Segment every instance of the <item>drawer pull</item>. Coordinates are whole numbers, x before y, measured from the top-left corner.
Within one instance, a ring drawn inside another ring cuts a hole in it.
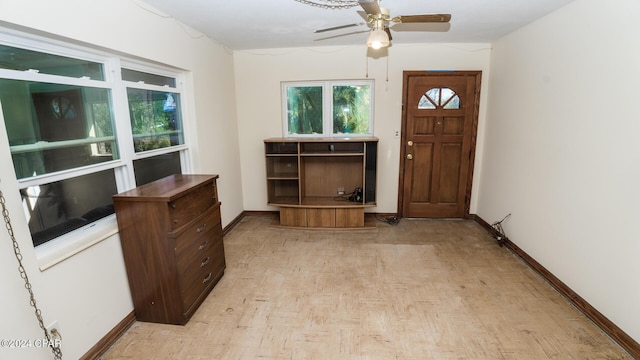
[[[210,259],[210,257],[207,257],[207,258],[203,260],[203,261],[200,265],[200,267],[203,267],[209,263]]]
[[[209,241],[210,240],[207,240],[199,246],[199,250],[202,250],[208,245]]]
[[[203,281],[203,284],[208,282],[211,278],[212,277],[212,273],[210,272]]]
[[[198,233],[204,231],[206,229],[207,225],[206,223],[202,225],[196,229],[196,233],[197,231]]]

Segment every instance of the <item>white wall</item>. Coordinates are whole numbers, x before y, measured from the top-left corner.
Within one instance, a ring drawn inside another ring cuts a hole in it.
[[[346,47],[326,47],[237,51],[234,55],[236,78],[236,95],[238,107],[238,125],[240,133],[240,153],[242,170],[244,210],[277,210],[267,206],[267,197],[263,138],[282,136],[281,92],[280,81],[343,79],[365,79],[368,73],[369,79],[375,79],[374,135],[379,138],[378,157],[377,207],[371,211],[382,213],[395,213],[397,209],[400,147],[400,137],[394,137],[394,132],[401,129],[402,83],[402,71],[407,70],[481,70],[483,74],[481,98],[481,110],[486,108],[487,81],[491,50],[488,44],[395,45],[388,49],[390,55],[378,59],[368,58],[363,37],[363,45]],[[482,141],[484,125],[484,116],[482,110],[479,119],[477,158],[482,156]],[[477,194],[474,187],[470,212],[474,213]],[[477,165],[473,180],[478,181],[479,170]]]
[[[493,47],[485,143],[477,213],[488,222],[499,220],[508,213],[513,214],[504,224],[507,236],[515,243],[636,340],[640,342],[640,229],[636,223],[640,201],[640,113],[638,84],[640,80],[640,43],[637,36],[640,32],[640,3],[636,0],[578,0],[556,12],[496,42]]]
[[[163,18],[139,6],[141,2],[125,0],[101,1],[66,0],[62,1],[30,0],[0,1],[0,26],[23,29],[38,33],[45,32],[116,51],[185,69],[190,72],[188,88],[193,101],[186,105],[188,130],[195,145],[192,151],[194,172],[220,174],[219,191],[222,204],[223,227],[243,211],[235,108],[232,54],[206,37],[199,37],[199,33],[182,26],[172,19]],[[28,229],[22,210],[6,136],[3,124],[0,133],[0,188],[7,199],[6,203],[13,222],[14,232],[22,251],[26,269],[34,286],[37,303],[42,309],[46,324],[58,319],[63,337],[63,352],[65,360],[79,358],[133,309],[127,283],[118,236],[113,236],[43,272],[38,270]],[[38,339],[42,335],[29,304],[28,295],[19,276],[8,235],[3,226],[0,232],[0,282],[2,286],[0,301],[0,339]],[[0,359],[41,359],[52,358],[47,349],[28,348],[19,350],[0,348]]]

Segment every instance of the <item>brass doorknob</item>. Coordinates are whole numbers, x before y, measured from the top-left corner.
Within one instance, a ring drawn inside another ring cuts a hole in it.
[[[406,157],[406,159],[411,160],[413,158],[412,154],[407,154]]]
[[[413,141],[409,140],[407,143],[407,144],[409,147],[413,146]]]

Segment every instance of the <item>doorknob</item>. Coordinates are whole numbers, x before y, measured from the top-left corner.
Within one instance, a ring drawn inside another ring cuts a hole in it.
[[[413,157],[412,154],[407,154],[406,157],[406,159],[411,160],[412,160]]]
[[[413,147],[413,141],[409,140],[407,143],[407,146],[411,147],[412,145]]]

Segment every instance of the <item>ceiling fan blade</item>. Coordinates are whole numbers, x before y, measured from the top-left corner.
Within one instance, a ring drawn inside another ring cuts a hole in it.
[[[321,33],[323,32],[337,30],[352,27],[357,26],[364,25],[364,23],[356,23],[352,24],[344,25],[316,30],[315,29],[314,33]]]
[[[423,15],[413,15],[397,16],[392,18],[391,21],[398,23],[448,23],[451,19],[451,14],[425,14]]]
[[[312,41],[322,41],[331,39],[340,38],[346,36],[363,33],[367,33],[371,31],[368,29],[366,30],[357,30],[345,33],[340,33],[335,35],[327,36],[315,39]]]
[[[381,8],[380,10],[379,4],[377,0],[359,0],[358,2],[363,9],[364,9],[367,14],[372,15],[377,15],[381,13]]]

